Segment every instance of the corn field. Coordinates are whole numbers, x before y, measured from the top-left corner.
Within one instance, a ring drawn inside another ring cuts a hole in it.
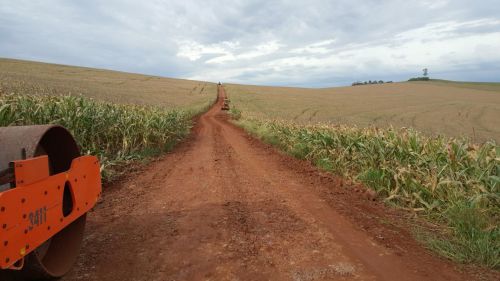
[[[30,125],[43,124],[58,124],[64,126],[73,134],[81,148],[82,153],[96,155],[100,158],[103,178],[109,180],[116,176],[120,167],[129,161],[138,159],[167,150],[174,144],[188,134],[191,124],[191,118],[199,109],[193,111],[169,110],[148,106],[120,105],[98,101],[81,96],[62,96],[7,94],[0,94],[0,126]]]
[[[323,125],[299,125],[285,121],[245,117],[235,122],[250,132],[256,135],[264,141],[274,145],[296,157],[309,160],[324,169],[357,182],[361,182],[376,191],[379,197],[384,198],[385,202],[396,205],[446,225],[450,239],[427,238],[428,246],[449,257],[462,262],[474,262],[495,268],[500,267],[500,147],[494,142],[487,142],[481,145],[474,144],[465,139],[438,137],[428,137],[410,129],[386,129]]]

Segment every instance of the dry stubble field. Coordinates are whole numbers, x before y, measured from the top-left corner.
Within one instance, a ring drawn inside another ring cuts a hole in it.
[[[17,60],[0,58],[0,87],[6,92],[13,92],[25,94],[37,94],[41,93],[63,95],[80,95],[114,103],[161,106],[163,108],[177,108],[186,109],[199,108],[205,106],[215,98],[216,85],[212,83],[179,79],[175,79],[91,68],[79,67]]]
[[[461,83],[441,81],[431,82],[411,82],[336,88],[314,89],[236,85],[232,84],[226,85],[229,94],[235,105],[245,113],[268,119],[283,119],[303,123],[329,122],[335,124],[344,124],[365,127],[369,126],[386,127],[391,125],[397,128],[402,127],[411,127],[428,134],[439,134],[457,137],[462,136],[471,137],[473,142],[482,142],[490,140],[500,141],[500,83]]]

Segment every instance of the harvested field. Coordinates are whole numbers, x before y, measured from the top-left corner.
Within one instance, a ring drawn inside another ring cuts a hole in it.
[[[116,103],[140,105],[153,105],[165,108],[177,108],[188,109],[205,107],[213,98],[217,87],[212,83],[144,75],[106,70],[71,66],[60,65],[0,58],[0,88],[7,92],[11,92],[27,94],[35,94],[80,95]]]
[[[489,140],[500,141],[500,83],[459,83],[443,81],[430,82],[411,82],[336,88],[316,89],[250,86],[244,85],[227,85],[228,92],[235,105],[246,114],[269,119],[279,119],[292,120],[298,123],[306,123],[327,122],[337,124],[355,125],[362,127],[372,126],[381,127],[412,127],[427,134],[433,135],[438,134],[457,137],[464,136],[472,138],[473,142],[482,142]]]

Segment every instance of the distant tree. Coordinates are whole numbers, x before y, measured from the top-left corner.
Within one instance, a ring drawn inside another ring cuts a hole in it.
[[[428,77],[419,77],[415,78],[411,78],[407,81],[428,81],[431,79]]]
[[[383,84],[385,82],[383,80],[379,80],[378,82],[379,84]]]
[[[428,76],[428,70],[429,69],[425,68],[421,71],[423,71],[423,76],[426,77]]]

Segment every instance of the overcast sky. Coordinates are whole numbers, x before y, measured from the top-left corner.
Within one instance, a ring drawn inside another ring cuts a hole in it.
[[[280,1],[264,0],[224,1],[202,0],[165,1],[85,0],[80,1],[60,0],[0,0],[0,57],[6,57],[102,68],[180,78],[253,84],[281,85],[319,87],[346,85],[357,80],[402,80],[421,74],[421,69],[428,68],[432,77],[457,80],[500,81],[500,0],[431,0],[417,1],[395,0],[338,0]]]

